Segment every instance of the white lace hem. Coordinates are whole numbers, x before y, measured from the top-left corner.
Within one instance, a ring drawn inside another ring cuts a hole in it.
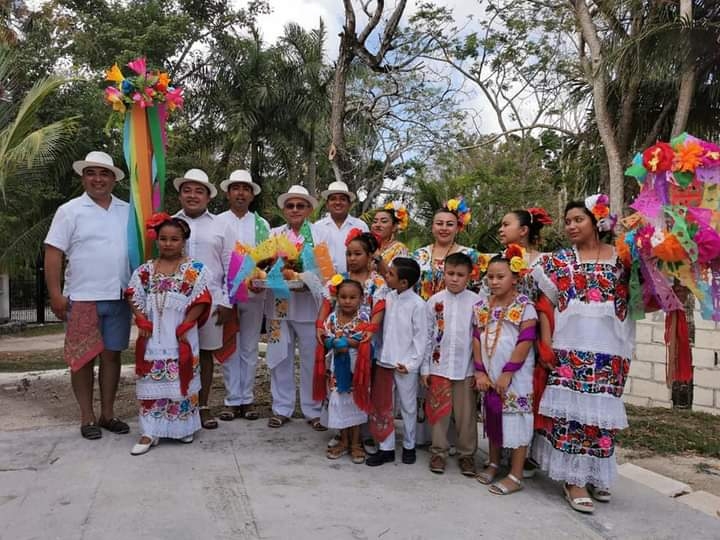
[[[199,410],[195,409],[187,419],[183,419],[169,420],[165,418],[157,418],[150,415],[139,415],[139,421],[140,433],[144,435],[148,435],[153,437],[179,439],[193,434],[201,429]]]
[[[334,429],[342,429],[362,424],[367,421],[367,414],[358,408],[351,393],[339,393],[331,390],[328,405],[328,416],[327,427]]]
[[[200,377],[196,375],[190,381],[187,396],[183,396],[180,389],[180,383],[179,378],[174,381],[155,381],[146,377],[138,380],[136,384],[136,395],[137,399],[142,400],[153,399],[151,400],[161,399],[182,400],[186,399],[189,395],[199,393],[201,386]]]
[[[540,414],[553,418],[559,418],[577,422],[587,425],[597,426],[604,429],[625,429],[628,425],[624,402],[619,398],[606,394],[593,394],[577,392],[564,387],[554,386],[548,386],[545,390],[539,408]]]
[[[568,454],[554,448],[545,437],[536,437],[532,446],[532,457],[551,479],[578,486],[583,486],[590,484],[598,488],[608,490],[617,477],[617,466],[615,454],[607,458],[600,458],[588,455]]]
[[[503,428],[503,448],[517,448],[529,445],[532,439],[533,433],[533,414],[520,413],[518,414],[503,414],[502,424]]]

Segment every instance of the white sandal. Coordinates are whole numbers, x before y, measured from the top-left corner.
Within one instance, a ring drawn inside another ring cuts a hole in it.
[[[139,442],[134,445],[130,453],[135,456],[144,454],[148,452],[153,446],[157,446],[159,443],[159,439],[148,435],[142,435],[139,439],[145,438],[150,439],[150,443],[141,443]]]
[[[490,463],[485,467],[486,468],[475,476],[476,480],[482,484],[486,485],[491,484],[494,480],[498,473],[499,466],[494,463]],[[491,476],[487,469],[493,469],[495,473]]]
[[[610,502],[612,497],[611,493],[609,490],[598,488],[591,484],[588,484],[587,487],[588,492],[592,498],[599,502]]]
[[[569,504],[571,508],[579,512],[583,513],[590,514],[594,512],[594,505],[593,500],[589,497],[582,497],[572,498],[567,484],[564,484],[563,487],[565,497]]]
[[[505,477],[510,479],[518,487],[510,488],[503,484],[501,480],[493,483],[489,486],[488,491],[493,494],[498,495],[507,495],[515,493],[522,490],[524,487],[521,481],[511,473]]]

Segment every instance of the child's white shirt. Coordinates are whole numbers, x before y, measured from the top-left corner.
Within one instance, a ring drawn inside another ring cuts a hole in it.
[[[398,363],[405,365],[410,373],[417,373],[420,369],[425,357],[428,331],[428,322],[425,302],[411,289],[399,293],[394,290],[387,295],[383,325],[383,348],[379,364],[386,367],[396,367]]]
[[[451,293],[446,289],[430,297],[426,304],[426,315],[429,329],[425,354],[425,359],[421,368],[421,375],[437,375],[452,380],[462,380],[473,375],[472,352],[473,306],[480,299],[479,295],[467,289],[457,294]]]

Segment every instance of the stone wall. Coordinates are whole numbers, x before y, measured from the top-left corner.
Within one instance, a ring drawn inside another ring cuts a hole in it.
[[[665,382],[666,356],[666,348],[664,338],[664,315],[660,312],[648,316],[645,320],[637,322],[636,349],[625,390],[625,402],[636,405],[658,407],[672,407],[671,394]],[[720,327],[711,321],[704,321],[696,311],[695,318],[696,331],[693,352],[694,378],[693,401],[692,410],[720,414]]]

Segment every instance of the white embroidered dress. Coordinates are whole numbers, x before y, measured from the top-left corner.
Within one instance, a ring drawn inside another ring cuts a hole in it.
[[[157,274],[151,261],[139,266],[130,279],[128,295],[133,305],[142,312],[153,325],[152,334],[147,343],[144,360],[153,364],[148,374],[138,379],[136,383],[136,393],[140,408],[139,420],[141,433],[149,436],[168,438],[183,438],[201,429],[198,406],[198,393],[200,389],[199,366],[199,342],[197,325],[187,331],[186,336],[192,352],[193,375],[186,395],[182,395],[180,382],[179,349],[176,330],[182,323],[188,310],[203,296],[209,301],[207,271],[202,263],[191,259],[181,264],[173,275]]]

